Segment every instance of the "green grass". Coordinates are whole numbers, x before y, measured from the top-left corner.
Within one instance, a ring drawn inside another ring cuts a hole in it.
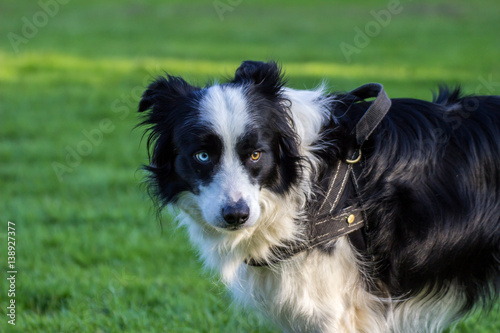
[[[390,23],[348,62],[339,47],[342,42],[354,45],[355,27],[362,29],[375,18],[369,12],[385,10],[390,2],[351,1],[242,1],[220,19],[211,1],[149,1],[147,5],[124,1],[74,1],[59,6],[57,13],[15,52],[8,38],[10,32],[21,36],[25,22],[41,16],[38,1],[12,1],[2,4],[0,13],[0,256],[2,270],[0,288],[0,331],[37,332],[277,332],[266,320],[232,306],[220,283],[202,269],[182,230],[177,230],[166,215],[160,228],[148,197],[140,186],[144,174],[137,167],[146,161],[145,143],[140,144],[141,130],[132,130],[137,122],[136,107],[140,93],[151,79],[165,70],[202,84],[214,78],[222,79],[232,73],[241,61],[247,59],[278,59],[287,71],[291,85],[297,88],[312,88],[326,78],[332,90],[347,90],[370,81],[382,82],[391,97],[411,96],[429,99],[433,88],[440,83],[461,83],[468,92],[500,93],[499,6],[497,0],[482,1],[480,5],[463,0],[453,1],[401,2],[401,13],[392,15]],[[7,265],[7,221],[16,222],[16,327],[6,324],[7,286],[4,273]],[[485,317],[476,316],[457,326],[456,332],[500,332],[498,308]],[[78,158],[67,154],[74,150],[82,151]],[[86,134],[94,135],[92,144]]]

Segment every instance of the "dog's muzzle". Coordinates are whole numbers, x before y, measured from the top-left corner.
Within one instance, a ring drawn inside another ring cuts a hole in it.
[[[236,229],[247,221],[249,217],[250,213],[250,208],[244,200],[240,199],[239,201],[225,205],[222,209],[222,216],[226,224],[229,229]]]

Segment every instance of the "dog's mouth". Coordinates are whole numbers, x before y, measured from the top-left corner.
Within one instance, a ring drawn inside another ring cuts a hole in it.
[[[225,232],[226,231],[232,232],[244,229],[246,229],[246,227],[242,226],[226,226],[222,228]]]
[[[240,232],[242,232],[246,230],[250,230],[253,226],[254,225],[245,224],[233,225],[229,225],[225,222],[224,221],[220,221],[217,223],[209,223],[205,220],[206,226],[207,224],[210,228],[219,233],[226,234],[230,234]]]

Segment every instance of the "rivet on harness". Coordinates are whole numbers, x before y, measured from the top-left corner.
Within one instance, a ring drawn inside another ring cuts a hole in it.
[[[361,208],[361,203],[359,177],[361,173],[362,146],[386,115],[391,105],[391,101],[385,92],[382,85],[377,83],[371,83],[362,86],[348,93],[359,101],[374,97],[376,98],[358,122],[352,132],[356,139],[357,147],[353,147],[348,159],[338,161],[334,173],[327,178],[328,183],[327,190],[322,200],[316,204],[320,208],[314,209],[308,220],[308,238],[306,242],[286,244],[282,246],[271,248],[271,255],[269,260],[251,258],[245,261],[250,266],[266,266],[278,263],[306,250],[325,244],[345,235],[349,235],[351,242],[359,250],[366,248],[365,240],[361,228],[367,228],[365,212]],[[341,210],[338,214],[334,214],[347,184],[350,178],[355,188],[357,199],[357,203]]]

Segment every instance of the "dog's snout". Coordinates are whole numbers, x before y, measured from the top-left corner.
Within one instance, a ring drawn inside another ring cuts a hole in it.
[[[237,201],[239,202],[229,204],[222,208],[222,215],[228,226],[236,226],[240,225],[244,223],[248,220],[250,214],[250,210],[248,205],[242,200]]]

